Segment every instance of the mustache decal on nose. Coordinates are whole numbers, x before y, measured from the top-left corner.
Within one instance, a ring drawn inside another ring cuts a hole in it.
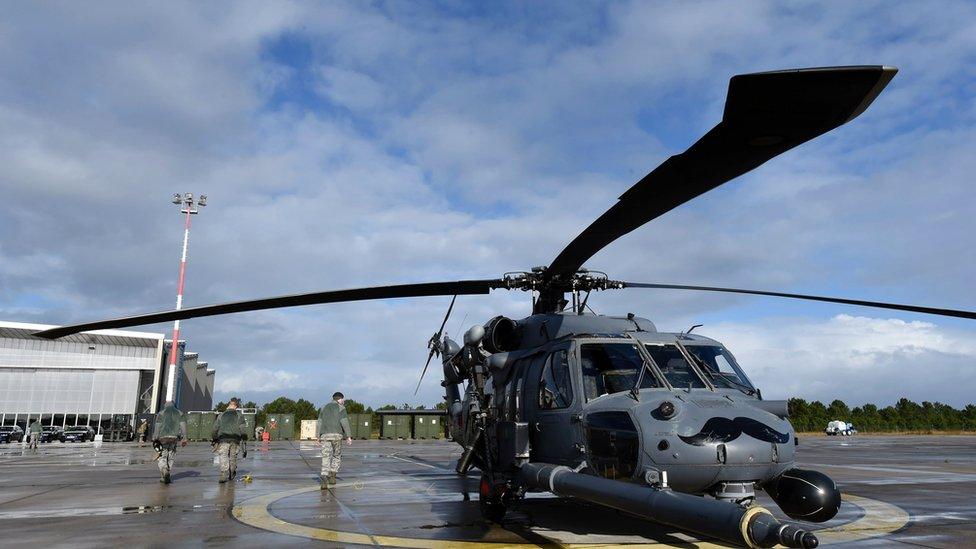
[[[782,433],[754,419],[746,417],[737,417],[733,419],[722,417],[715,417],[708,420],[697,434],[690,436],[678,435],[684,442],[691,445],[700,446],[711,443],[725,443],[736,439],[744,433],[756,439],[768,442],[782,444],[789,442],[790,438],[789,433]]]

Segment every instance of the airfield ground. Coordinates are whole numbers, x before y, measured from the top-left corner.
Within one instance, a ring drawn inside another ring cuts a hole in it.
[[[632,544],[648,547],[716,547],[712,543],[588,504],[538,495],[531,496],[500,526],[483,523],[478,509],[475,474],[464,480],[452,472],[459,448],[447,441],[357,441],[345,450],[339,486],[322,493],[316,483],[320,449],[312,442],[282,442],[253,446],[240,467],[240,476],[251,475],[254,481],[219,485],[209,444],[195,442],[179,453],[174,484],[159,485],[151,448],[130,444],[44,444],[36,455],[24,452],[18,444],[0,445],[0,546],[37,547],[90,547],[170,545],[256,547],[303,545],[312,541],[327,546],[386,545],[413,547],[559,546]],[[821,543],[860,547],[971,547],[976,545],[976,437],[899,436],[817,437],[800,438],[801,465],[822,470],[835,478],[847,498],[839,516],[821,527]]]

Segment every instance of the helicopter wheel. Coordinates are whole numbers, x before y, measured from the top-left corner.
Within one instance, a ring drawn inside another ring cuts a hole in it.
[[[490,522],[501,523],[507,511],[504,494],[504,485],[493,487],[487,475],[482,474],[479,484],[479,502],[482,515],[485,520]]]

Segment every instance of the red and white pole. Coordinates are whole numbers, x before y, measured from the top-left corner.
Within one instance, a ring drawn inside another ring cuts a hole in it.
[[[207,202],[206,195],[201,194],[195,202],[191,192],[184,195],[174,194],[173,203],[185,207],[180,212],[185,214],[184,232],[177,290],[176,310],[181,310],[183,301],[188,245],[189,232],[191,224],[191,215],[199,213],[195,206],[205,207]],[[173,333],[169,356],[169,360],[167,376],[165,402],[175,401],[177,358],[178,345],[180,332],[180,320],[176,319],[174,323]]]
[[[192,205],[188,203],[185,212],[185,224],[177,291],[176,309],[181,311],[184,291],[186,264],[187,260],[188,240],[191,223],[191,219]],[[180,321],[178,318],[174,323],[172,341],[169,356],[169,362],[167,376],[167,380],[166,401],[173,401],[175,397],[176,369],[178,344],[180,331]]]

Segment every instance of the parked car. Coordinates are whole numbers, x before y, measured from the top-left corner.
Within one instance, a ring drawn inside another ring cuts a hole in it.
[[[65,438],[64,430],[60,427],[56,426],[43,426],[41,436],[39,442],[44,443],[57,441],[64,442]]]
[[[95,432],[93,428],[86,426],[73,426],[65,429],[64,434],[64,440],[70,442],[81,442],[94,441],[95,436]]]
[[[22,442],[24,439],[24,432],[22,428],[16,425],[7,425],[3,426],[0,426],[0,442],[6,443],[15,442]]]

